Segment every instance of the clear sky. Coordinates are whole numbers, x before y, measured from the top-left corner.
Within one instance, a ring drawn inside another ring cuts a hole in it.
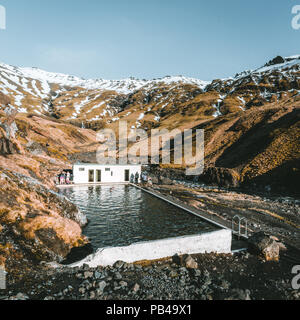
[[[66,73],[88,78],[118,79],[133,76],[139,78],[156,78],[168,75],[183,75],[208,80],[234,75],[238,72],[260,66],[277,55],[289,56],[300,53],[300,31],[291,28],[292,10],[293,5],[300,4],[300,0],[157,0],[0,0],[0,4],[7,8],[7,30],[0,30],[0,61],[17,66],[34,66],[50,71]]]

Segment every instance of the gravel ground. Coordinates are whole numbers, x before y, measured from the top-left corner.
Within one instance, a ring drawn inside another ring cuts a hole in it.
[[[74,268],[50,269],[29,274],[20,282],[12,284],[9,278],[7,290],[0,293],[2,299],[17,300],[146,300],[269,300],[300,300],[300,290],[293,290],[291,283],[294,276],[291,272],[294,264],[284,259],[277,262],[267,262],[248,253],[244,252],[232,255],[219,255],[209,254],[181,257],[175,256],[171,259],[141,265],[137,265],[118,262],[112,267],[100,267],[92,269],[86,265],[81,268]]]

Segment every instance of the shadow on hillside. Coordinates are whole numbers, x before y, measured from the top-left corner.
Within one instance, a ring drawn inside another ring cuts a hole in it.
[[[267,123],[268,119],[273,115],[269,113],[272,111],[270,110],[259,123],[258,123],[245,133],[241,138],[228,148],[224,152],[216,162],[216,167],[236,168],[250,162],[259,154],[265,150],[269,146],[273,139],[271,133],[276,129],[287,129],[296,123],[299,119],[298,117],[300,110],[295,110],[290,113],[285,115],[277,120],[271,123]],[[236,123],[227,131],[236,131]]]
[[[300,160],[292,160],[294,161],[289,161],[278,167],[266,173],[251,179],[244,182],[244,185],[249,185],[249,184],[258,186],[264,186],[268,185],[271,186],[271,192],[278,194],[283,194],[282,195],[287,193],[295,197],[300,198]]]

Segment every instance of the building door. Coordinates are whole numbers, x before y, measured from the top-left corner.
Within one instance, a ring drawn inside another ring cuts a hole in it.
[[[102,177],[101,170],[97,170],[96,173],[97,171],[96,176],[96,180],[99,184],[102,180]]]
[[[129,182],[130,180],[130,170],[125,170],[125,182]]]
[[[89,183],[94,183],[95,179],[94,178],[95,174],[95,170],[89,170]]]

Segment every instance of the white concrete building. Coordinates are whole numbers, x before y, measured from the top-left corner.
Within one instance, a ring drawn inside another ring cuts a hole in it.
[[[80,184],[115,183],[129,183],[133,174],[135,177],[138,172],[139,180],[140,180],[142,169],[142,165],[111,165],[89,164],[75,164],[73,167],[73,180],[74,184]]]

